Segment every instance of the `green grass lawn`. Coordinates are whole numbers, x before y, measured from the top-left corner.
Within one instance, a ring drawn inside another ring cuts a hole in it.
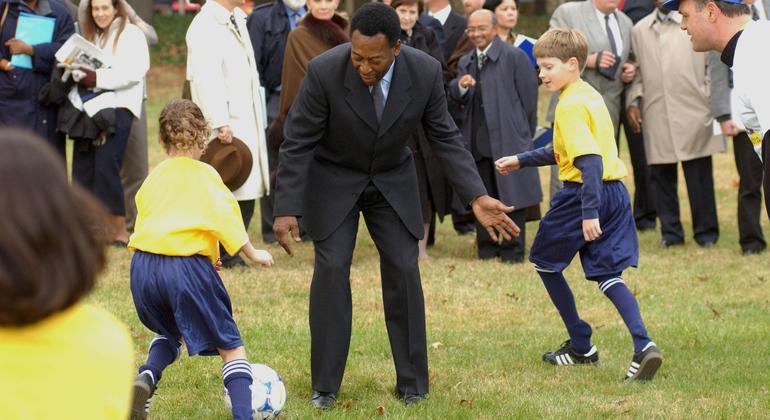
[[[705,250],[694,245],[684,182],[680,173],[681,214],[688,238],[685,246],[669,250],[659,249],[659,233],[640,234],[640,267],[625,273],[626,282],[638,298],[648,330],[664,354],[664,363],[654,382],[643,384],[621,382],[632,353],[631,339],[614,308],[593,283],[582,280],[579,260],[566,270],[583,317],[593,325],[602,362],[598,367],[556,368],[539,361],[542,353],[559,345],[567,335],[533,268],[528,264],[513,266],[476,261],[472,238],[456,236],[448,222],[439,226],[436,246],[429,251],[433,258],[421,266],[426,305],[431,387],[430,399],[418,406],[406,408],[392,394],[395,376],[384,323],[377,252],[362,224],[351,274],[353,297],[353,334],[347,369],[336,410],[317,414],[308,403],[311,390],[309,361],[308,292],[313,260],[311,243],[298,244],[295,258],[288,258],[278,246],[267,246],[277,259],[272,269],[251,268],[221,273],[232,298],[236,318],[252,362],[266,363],[276,369],[285,380],[289,397],[282,417],[370,418],[384,415],[393,418],[565,418],[653,417],[668,418],[770,418],[768,338],[770,334],[770,269],[766,255],[742,257],[739,250],[736,219],[737,179],[732,153],[716,155],[714,163],[721,237],[716,247]],[[223,419],[229,416],[222,399],[221,359],[184,356],[166,371],[153,403],[151,416],[158,419]],[[152,335],[137,320],[129,289],[129,252],[111,249],[109,265],[89,301],[104,306],[130,327],[135,346],[137,367],[143,360]],[[153,167],[164,157],[157,143],[157,115],[164,104],[181,92],[183,69],[172,62],[154,66],[149,77],[150,160]],[[256,244],[259,240],[258,223],[253,223],[249,233]],[[528,248],[538,223],[527,224]],[[630,169],[625,143],[621,152]]]

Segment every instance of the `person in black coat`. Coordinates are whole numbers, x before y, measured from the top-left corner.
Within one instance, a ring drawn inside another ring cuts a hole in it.
[[[426,27],[433,28],[436,19],[441,25],[441,32],[437,33],[439,44],[442,50],[442,55],[446,58],[450,57],[456,47],[459,40],[462,36],[466,27],[467,22],[465,18],[453,11],[449,0],[431,0],[424,2],[429,9],[427,13],[422,13],[419,20]]]
[[[425,235],[419,242],[419,255],[421,259],[428,258],[427,248],[430,225],[436,214],[443,220],[449,209],[451,195],[447,189],[440,163],[434,154],[427,140],[423,128],[419,127],[417,132],[413,135],[410,141],[410,147],[414,155],[417,172]],[[418,17],[422,12],[422,3],[417,0],[394,0],[391,4],[399,16],[401,27],[401,43],[422,51],[430,55],[440,62],[444,73],[448,73],[436,36],[432,30],[425,27],[418,21]]]
[[[252,42],[257,68],[259,72],[261,85],[265,88],[268,123],[277,117],[279,111],[281,80],[285,49],[289,32],[295,28],[299,20],[306,14],[305,0],[276,0],[273,2],[260,5],[254,8],[247,20],[247,28]],[[273,210],[273,194],[260,198],[261,229],[263,242],[268,243],[276,242],[272,229]],[[278,157],[276,153],[269,149],[268,158],[268,165],[271,173],[276,169]]]
[[[464,202],[470,204],[480,222],[494,235],[495,229],[507,239],[518,233],[518,228],[505,213],[514,210],[487,195],[470,153],[464,147],[460,134],[448,113],[441,66],[434,58],[411,47],[401,47],[399,17],[393,9],[381,3],[367,3],[358,10],[351,23],[351,41],[324,52],[309,63],[305,78],[286,120],[277,176],[274,230],[278,241],[291,256],[288,235],[299,242],[298,217],[314,242],[315,264],[310,290],[309,317],[311,340],[312,405],[319,409],[333,407],[342,380],[350,343],[352,311],[350,270],[361,213],[380,255],[380,260],[385,318],[396,370],[396,391],[408,405],[423,400],[428,392],[428,368],[424,304],[418,264],[418,239],[424,235],[414,157],[408,146],[412,134],[422,125],[434,152],[448,170],[447,176]]]
[[[49,81],[55,65],[55,53],[61,46],[75,31],[74,22],[67,8],[56,0],[0,0],[0,17],[5,16],[0,32],[0,126],[15,126],[33,131],[54,146],[64,160],[65,154],[65,136],[56,130],[57,108],[42,105],[37,98],[41,90]],[[55,19],[52,41],[31,46],[15,38],[17,23],[21,12]],[[11,65],[12,55],[25,54],[31,57],[31,69]]]

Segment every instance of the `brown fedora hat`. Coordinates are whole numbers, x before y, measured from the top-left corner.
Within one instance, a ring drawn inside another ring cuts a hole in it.
[[[246,144],[234,136],[231,143],[227,144],[223,144],[216,138],[209,142],[204,152],[201,156],[200,160],[214,167],[221,177],[224,183],[231,191],[235,191],[243,185],[251,173],[253,163],[251,152]]]

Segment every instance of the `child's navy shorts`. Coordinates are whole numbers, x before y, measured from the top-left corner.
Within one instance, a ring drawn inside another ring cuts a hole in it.
[[[635,225],[630,205],[629,195],[622,181],[608,181],[603,183],[599,215],[600,227],[603,233],[595,241],[585,242],[582,229],[582,184],[565,182],[565,187],[553,196],[550,208],[541,221],[530,252],[529,260],[538,267],[551,271],[561,272],[570,264],[576,253],[579,253],[585,275],[588,278],[620,273],[628,267],[636,267],[638,263],[638,244]]]
[[[239,331],[233,319],[230,298],[218,274],[208,258],[200,255],[188,256],[168,256],[136,251],[132,259],[130,273],[130,286],[138,317],[147,328],[158,334],[179,340],[183,337],[190,355],[218,355],[217,348],[226,349],[233,349],[243,345]]]

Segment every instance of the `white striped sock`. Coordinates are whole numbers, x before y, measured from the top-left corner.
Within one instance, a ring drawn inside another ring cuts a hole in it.
[[[624,284],[624,282],[621,277],[618,277],[606,280],[599,283],[599,287],[602,292],[606,293],[608,289],[616,284],[620,283]]]

